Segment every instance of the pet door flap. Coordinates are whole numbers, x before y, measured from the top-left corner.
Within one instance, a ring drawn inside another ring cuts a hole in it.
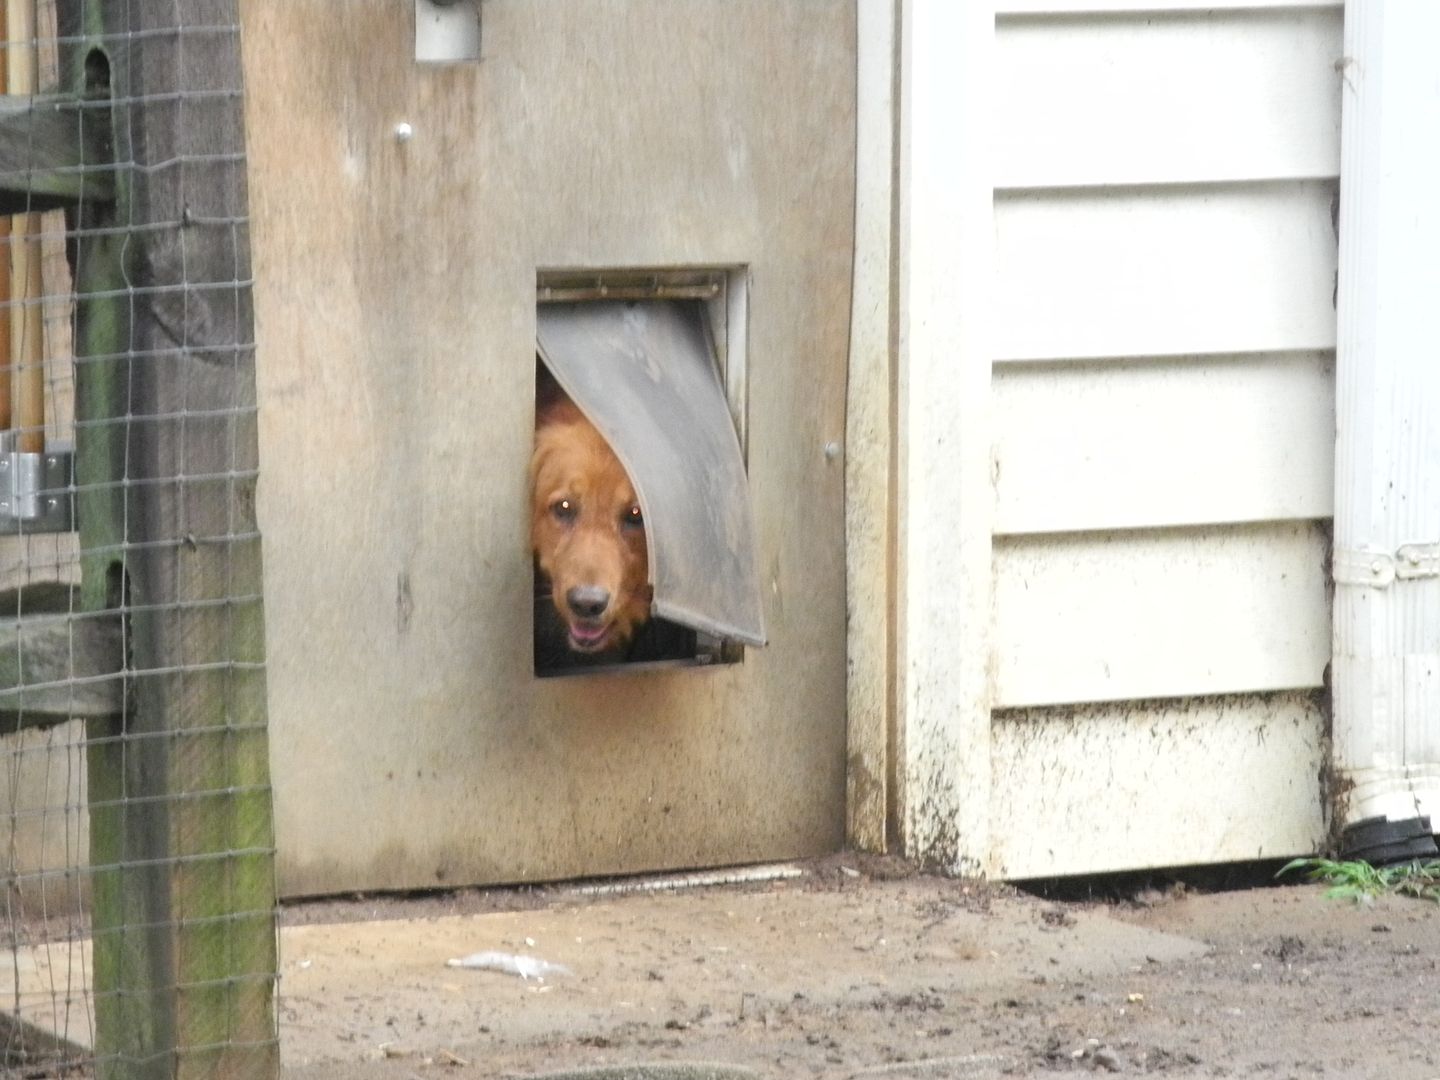
[[[645,517],[654,615],[708,634],[757,646],[765,643],[750,504],[744,462],[706,330],[698,314],[669,301],[616,302],[542,303],[537,316],[538,351],[550,372],[611,445],[633,482]]]

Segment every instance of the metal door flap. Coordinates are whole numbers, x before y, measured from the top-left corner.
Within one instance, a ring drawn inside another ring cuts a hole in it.
[[[602,302],[541,304],[537,318],[537,351],[560,385],[609,442],[635,485],[646,522],[654,614],[702,632],[756,646],[766,644],[756,564],[753,525],[744,461],[706,331],[698,314],[670,301]]]

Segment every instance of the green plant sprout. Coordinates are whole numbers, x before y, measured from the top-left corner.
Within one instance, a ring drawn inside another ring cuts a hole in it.
[[[1296,858],[1277,871],[1276,877],[1298,870],[1304,870],[1306,880],[1331,884],[1324,895],[1330,899],[1348,898],[1360,903],[1388,894],[1406,895],[1440,902],[1440,860],[1415,861],[1379,868],[1360,860],[1343,861],[1321,858]]]

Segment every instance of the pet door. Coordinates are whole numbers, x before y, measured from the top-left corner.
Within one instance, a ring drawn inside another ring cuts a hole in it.
[[[537,351],[551,374],[611,445],[637,491],[646,522],[654,616],[713,637],[758,646],[766,643],[744,459],[703,318],[697,309],[665,300],[542,303],[537,314]]]

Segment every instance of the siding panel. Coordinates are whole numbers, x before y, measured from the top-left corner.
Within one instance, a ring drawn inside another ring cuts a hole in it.
[[[1329,528],[1317,523],[1281,523],[1204,529],[1024,537],[997,542],[995,550],[996,707],[1012,707],[1319,687],[1329,658],[1329,622],[1325,572]]]
[[[1333,504],[1334,422],[1334,364],[1329,352],[1119,363],[1006,364],[995,371],[997,531],[1008,534],[1312,518],[1330,516]]]
[[[1318,781],[1324,760],[1322,711],[1318,693],[1225,697],[1011,713],[995,722],[995,816],[1007,826],[994,832],[993,862],[997,876],[1016,878],[1281,857],[1312,852],[1325,840]]]
[[[1335,65],[1341,53],[1341,14],[1338,8],[1298,12],[1194,13],[1150,20],[1066,17],[1015,21],[998,32],[997,185],[1002,188],[1154,182],[1160,183],[1288,178],[1327,178],[1338,174],[1339,80]]]
[[[1336,244],[1331,212],[1334,183],[1321,181],[1154,190],[1124,188],[997,197],[996,360],[1122,357],[1332,349],[1335,341],[1334,285]]]

